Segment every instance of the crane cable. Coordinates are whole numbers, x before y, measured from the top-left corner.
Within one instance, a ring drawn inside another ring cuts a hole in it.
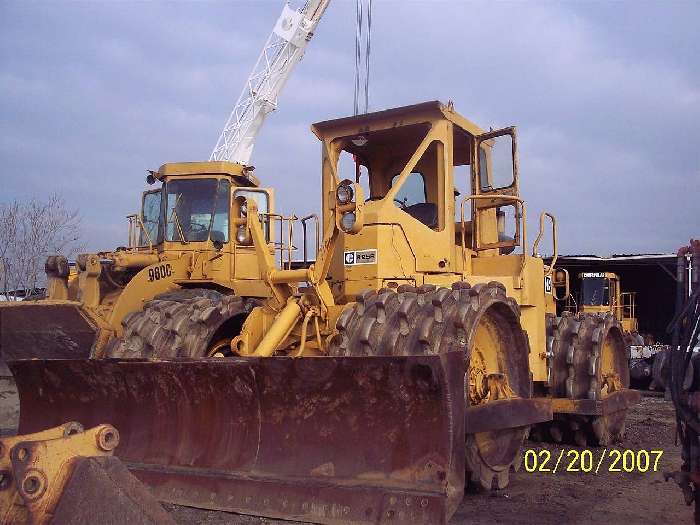
[[[360,112],[367,113],[369,104],[369,87],[370,65],[371,43],[371,22],[372,0],[356,0],[356,25],[355,48],[355,74],[354,97],[354,115],[358,115]],[[364,22],[366,20],[367,24],[366,31],[364,28]]]

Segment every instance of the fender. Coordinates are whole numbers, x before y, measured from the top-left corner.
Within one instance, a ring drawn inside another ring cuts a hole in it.
[[[129,313],[142,310],[144,303],[160,294],[180,288],[175,281],[188,279],[191,273],[192,265],[192,254],[183,254],[177,259],[160,261],[144,268],[129,281],[116,301],[108,319],[109,324],[114,328],[116,336],[120,337],[123,332],[122,321]]]

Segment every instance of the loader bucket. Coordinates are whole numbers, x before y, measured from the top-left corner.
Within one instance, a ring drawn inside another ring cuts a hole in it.
[[[193,360],[67,360],[17,361],[10,363],[20,395],[20,432],[30,432],[68,420],[80,420],[86,427],[105,421],[119,428],[121,438],[116,454],[138,478],[150,486],[159,500],[183,505],[319,523],[445,523],[456,509],[464,492],[464,371],[461,352],[435,356],[381,357],[229,358]]]
[[[7,361],[22,359],[71,359],[88,358],[97,334],[97,330],[94,324],[82,310],[80,303],[67,301],[63,302],[34,301],[7,303],[0,306],[0,359]]]

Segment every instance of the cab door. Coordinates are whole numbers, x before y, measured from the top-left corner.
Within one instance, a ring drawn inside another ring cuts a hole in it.
[[[490,250],[498,250],[502,253],[509,253],[522,244],[522,238],[524,207],[519,191],[516,127],[509,127],[479,135],[473,143],[472,182],[476,197],[472,205],[472,218],[475,233],[472,238],[472,249],[477,251]]]
[[[257,206],[267,241],[270,245],[271,249],[274,253],[275,247],[274,238],[275,222],[273,190],[268,188],[233,187],[231,199],[231,225],[232,229],[230,237],[232,242],[234,255],[231,259],[233,279],[244,279],[258,280],[262,278],[256,252],[244,220],[248,212],[247,200],[254,201]]]

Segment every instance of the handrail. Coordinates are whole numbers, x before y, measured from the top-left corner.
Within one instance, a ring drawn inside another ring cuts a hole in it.
[[[259,215],[268,219],[271,229],[274,228],[274,221],[279,221],[279,240],[272,243],[275,251],[279,251],[279,264],[281,269],[292,269],[293,255],[299,248],[294,243],[294,232],[295,222],[298,221],[302,224],[303,244],[302,248],[304,259],[304,263],[308,264],[308,233],[307,222],[313,220],[316,230],[315,234],[316,252],[318,252],[320,245],[320,223],[317,214],[311,214],[301,218],[294,215],[286,216],[275,213],[260,213]]]
[[[134,249],[140,247],[136,230],[134,225],[138,226],[145,234],[148,241],[149,250],[152,250],[153,244],[151,237],[139,214],[131,214],[126,217],[129,221],[128,232],[128,236],[129,248]]]
[[[549,271],[545,274],[549,276],[552,272],[558,258],[557,241],[556,219],[554,215],[544,210],[540,215],[540,222],[538,235],[533,245],[533,249],[532,253],[533,257],[539,257],[538,248],[544,233],[544,225],[545,217],[549,217],[552,223],[553,247],[553,255],[552,260],[549,266]]]
[[[307,264],[308,263],[307,250],[307,226],[306,224],[309,219],[314,219],[315,229],[316,244],[315,245],[315,253],[319,253],[318,252],[320,245],[320,233],[319,228],[320,224],[318,214],[311,214],[299,219],[302,225],[303,231],[303,249],[304,263]]]

